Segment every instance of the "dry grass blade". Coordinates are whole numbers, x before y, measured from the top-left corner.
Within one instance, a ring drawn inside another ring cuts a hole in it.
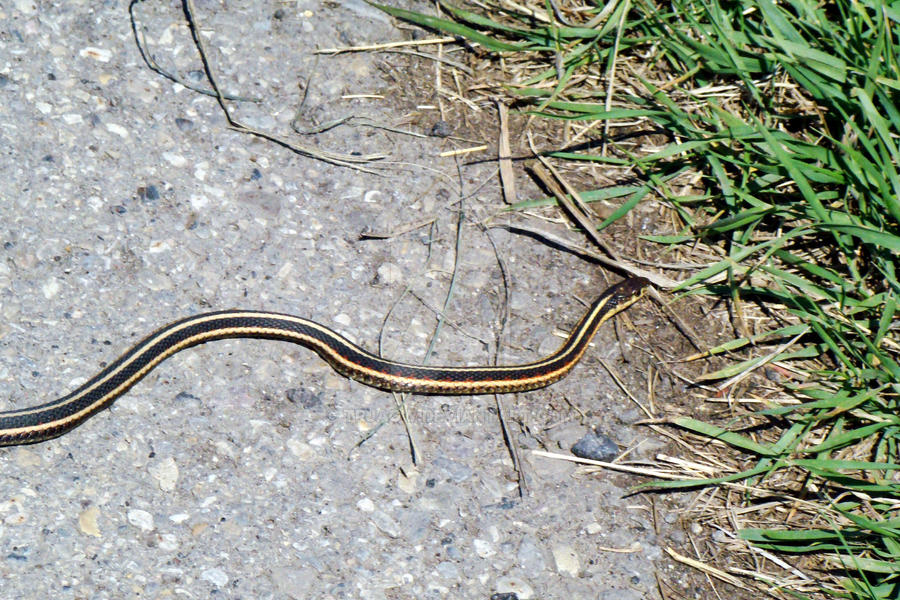
[[[641,268],[621,259],[617,255],[602,239],[588,216],[574,205],[543,163],[532,164],[532,170],[541,181],[554,195],[560,203],[566,208],[566,212],[576,221],[588,237],[603,250],[608,258],[607,265],[616,267],[616,269],[634,276],[644,277],[655,283],[661,282],[661,278],[654,273]]]
[[[482,144],[477,146],[441,152],[439,155],[442,159],[443,158],[458,156],[462,156],[468,154],[474,153],[481,152],[487,149],[489,146]]]
[[[751,590],[746,586],[742,584],[741,580],[723,571],[701,561],[689,558],[678,553],[670,548],[666,548],[666,553],[676,561],[701,571],[713,577],[736,587],[746,590]]]
[[[672,472],[646,467],[639,467],[582,458],[572,455],[567,455],[539,450],[532,450],[531,454],[535,456],[577,463],[583,465],[600,467],[631,474],[660,479],[675,479],[679,476]]]
[[[334,55],[342,53],[359,52],[379,51],[395,49],[407,47],[415,47],[431,45],[436,45],[455,42],[457,38],[451,37],[437,38],[414,40],[390,42],[375,44],[339,47],[315,50],[314,54],[325,54]]]
[[[516,233],[523,233],[531,235],[578,255],[595,260],[615,270],[625,270],[619,262],[609,259],[606,255],[574,243],[554,233],[535,226],[518,223],[495,223],[496,216],[492,216],[484,224],[489,227],[503,228]],[[660,288],[669,289],[677,287],[680,282],[650,271],[640,270],[634,274],[643,274],[655,286]],[[677,266],[677,268],[690,268],[685,266]]]
[[[167,79],[195,92],[216,98],[217,92],[212,89],[206,89],[174,74],[165,69],[157,62],[149,48],[143,31],[139,25],[135,12],[136,6],[144,0],[131,0],[129,4],[129,15],[131,27],[137,49],[148,68]],[[244,97],[228,94],[222,94],[228,100],[238,102],[262,102],[259,98]]]
[[[515,180],[512,164],[511,148],[509,140],[508,107],[502,102],[498,100],[496,103],[498,113],[499,125],[498,150],[498,158],[500,178],[503,195],[507,204],[514,204],[517,200]]]

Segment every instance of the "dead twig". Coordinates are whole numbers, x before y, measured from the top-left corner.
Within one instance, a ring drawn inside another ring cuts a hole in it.
[[[202,37],[199,32],[199,26],[195,14],[193,0],[183,0],[182,6],[194,43],[198,50],[205,73],[215,93],[215,97],[230,127],[239,132],[253,135],[277,144],[298,154],[340,166],[348,167],[376,175],[377,173],[360,165],[383,159],[386,155],[378,154],[355,156],[321,151],[315,148],[296,144],[282,137],[250,127],[236,120],[233,116],[227,104],[227,100],[221,91]]]

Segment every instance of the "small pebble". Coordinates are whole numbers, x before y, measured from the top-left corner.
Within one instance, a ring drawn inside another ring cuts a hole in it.
[[[154,522],[153,517],[149,512],[138,509],[132,509],[127,514],[127,518],[129,523],[143,531],[148,532],[154,530]]]
[[[79,51],[80,56],[84,58],[88,58],[105,63],[110,61],[112,57],[112,52],[108,49],[93,47],[86,47]]]
[[[575,550],[571,546],[565,545],[558,545],[553,547],[552,551],[558,573],[566,574],[572,577],[578,577],[581,568],[579,557]]]
[[[465,557],[461,551],[454,545],[450,544],[445,547],[445,552],[448,558],[458,561],[462,561]]]
[[[142,186],[138,188],[138,195],[142,200],[149,201],[155,201],[159,199],[160,195],[157,187],[151,184],[146,187]]]
[[[452,133],[450,125],[446,121],[440,120],[435,123],[429,130],[428,134],[435,137],[442,137],[440,138],[448,137]]]
[[[167,552],[176,552],[179,546],[178,541],[176,536],[172,534],[164,534],[160,536],[159,544],[158,546],[160,550]]]
[[[287,446],[292,455],[303,461],[308,461],[314,458],[317,454],[316,450],[310,445],[304,442],[295,439],[291,439],[286,442]]]
[[[595,430],[585,435],[571,447],[571,452],[577,457],[606,462],[613,459],[618,455],[619,451],[617,444],[607,436]]]
[[[171,152],[163,152],[162,157],[172,166],[178,168],[185,166],[188,162],[186,158],[182,155]]]
[[[381,284],[393,284],[402,281],[403,277],[402,269],[394,263],[387,262],[380,265],[377,270],[376,283]]]
[[[406,470],[408,471],[399,473],[397,479],[397,485],[400,490],[408,494],[412,494],[416,488],[416,483],[419,476],[418,472],[411,470]]]
[[[17,11],[27,15],[34,14],[37,10],[37,2],[34,0],[15,0],[14,5]]]
[[[298,404],[305,409],[311,409],[321,406],[322,402],[322,398],[320,393],[315,393],[303,388],[290,388],[285,392],[287,400],[292,403]]]
[[[179,471],[174,458],[170,457],[156,463],[149,468],[149,472],[157,482],[159,488],[163,491],[170,492],[174,490],[179,476]]]
[[[222,588],[227,585],[229,578],[221,569],[216,568],[213,568],[202,571],[200,578],[207,581],[219,588]]]
[[[371,520],[377,528],[391,538],[397,538],[400,534],[400,527],[396,520],[382,511],[378,510],[372,513]]]
[[[124,139],[128,138],[130,134],[126,128],[114,123],[106,123],[106,129],[112,133]]]
[[[61,288],[59,281],[55,278],[53,278],[43,284],[41,289],[45,299],[51,299],[57,295]]]
[[[490,542],[475,538],[472,543],[476,554],[481,558],[488,558],[496,554],[496,550],[495,550]]]
[[[4,518],[3,522],[8,525],[20,525],[24,523],[28,520],[28,515],[23,512],[18,512],[10,515]]]
[[[98,519],[100,512],[98,506],[90,506],[79,514],[78,523],[80,531],[86,535],[97,537],[100,537],[100,533],[98,525]]]

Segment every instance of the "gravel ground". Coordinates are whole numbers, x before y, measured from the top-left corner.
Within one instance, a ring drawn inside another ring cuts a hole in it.
[[[348,124],[313,137],[291,134],[291,121],[307,128],[349,115],[423,133],[441,121],[431,98],[401,96],[409,81],[433,76],[433,65],[392,55],[354,54],[315,58],[313,48],[401,39],[410,35],[358,0],[267,2],[196,0],[197,18],[224,91],[264,100],[235,108],[244,122],[332,152],[388,153],[376,176],[306,158],[264,140],[229,129],[216,101],[156,75],[142,62],[132,35],[127,2],[13,0],[0,6],[0,225],[0,372],[5,408],[33,405],[72,389],[146,333],[172,320],[206,310],[239,307],[282,311],[315,318],[374,350],[382,330],[385,356],[421,362],[456,270],[447,317],[429,360],[435,365],[489,362],[504,305],[503,279],[489,235],[477,224],[501,205],[493,165],[465,166],[438,153],[456,147],[449,138],[408,136]],[[64,437],[34,446],[0,449],[0,572],[4,597],[103,598],[516,598],[581,598],[625,600],[659,597],[657,577],[684,586],[661,549],[684,534],[672,526],[676,515],[626,491],[638,481],[608,472],[587,475],[566,462],[534,457],[530,449],[567,450],[595,424],[635,456],[652,454],[661,443],[629,424],[644,417],[611,382],[598,360],[605,359],[641,390],[640,362],[622,363],[641,339],[625,327],[606,327],[575,374],[549,389],[507,398],[509,429],[521,449],[529,487],[521,498],[492,397],[408,399],[417,463],[392,395],[345,380],[306,349],[278,342],[235,340],[211,344],[175,355],[115,405]],[[523,237],[489,232],[510,273],[509,320],[500,354],[504,363],[533,359],[559,345],[558,331],[572,326],[603,283],[598,267]],[[157,62],[194,85],[207,85],[179,3],[144,2],[134,8]],[[432,218],[435,223],[386,239],[360,241],[364,230],[389,231]],[[634,321],[652,327],[650,308],[641,304],[628,313]],[[581,420],[575,407],[596,417]]]

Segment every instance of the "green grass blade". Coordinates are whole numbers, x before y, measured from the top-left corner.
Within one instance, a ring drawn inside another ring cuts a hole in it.
[[[500,52],[507,51],[521,51],[532,48],[532,44],[526,43],[511,43],[499,41],[471,28],[452,21],[418,13],[377,3],[370,0],[366,0],[367,3],[392,16],[427,28],[462,37],[476,43],[480,44],[489,50]]]
[[[776,454],[772,449],[743,436],[719,427],[688,417],[680,417],[673,421],[674,424],[699,434],[724,442],[732,446],[760,456],[775,456]]]

